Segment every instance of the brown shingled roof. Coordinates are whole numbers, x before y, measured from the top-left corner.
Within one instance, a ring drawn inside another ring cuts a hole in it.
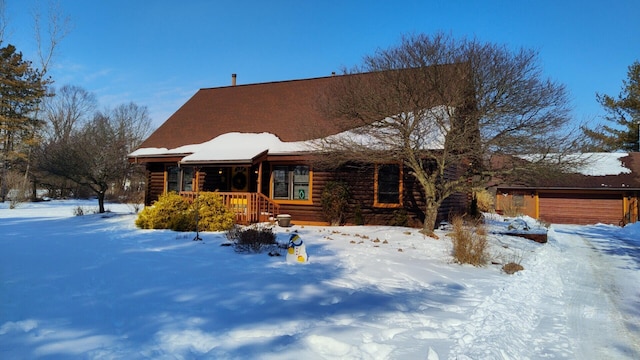
[[[256,133],[267,132],[277,135],[282,141],[296,141],[307,140],[319,134],[323,136],[334,134],[347,129],[338,129],[335,124],[325,117],[318,107],[318,99],[325,91],[334,77],[318,78],[201,89],[141,144],[140,148],[173,148],[185,145],[205,142],[225,133],[234,132]]]
[[[419,78],[413,73],[419,69],[407,69],[399,71],[377,72],[334,76],[306,79],[201,89],[191,98],[141,144],[139,148],[174,148],[184,145],[203,143],[223,134],[232,132],[251,133],[267,132],[276,135],[284,142],[301,141],[320,138],[351,129],[361,124],[350,118],[330,119],[326,111],[328,104],[326,100],[334,98],[336,89],[343,85],[361,87],[366,89],[382,87],[390,81],[384,79],[384,75],[391,75],[394,82],[398,74],[410,79]],[[446,94],[456,94],[462,89],[466,97],[462,100],[468,103],[468,64],[451,64],[428,68],[443,77],[459,78],[463,81],[448,81]],[[363,121],[377,121],[388,115],[376,113],[376,115]],[[434,106],[442,104],[435,96],[432,100]],[[382,107],[387,112],[390,107]]]
[[[609,188],[613,189],[628,188],[640,189],[640,153],[635,152],[619,159],[626,168],[632,171],[629,173],[623,173],[615,175],[589,176],[577,174],[571,174],[556,183],[546,184],[548,186],[570,187],[581,188]]]
[[[566,174],[561,177],[556,177],[552,179],[540,181],[536,186],[506,185],[499,186],[499,188],[524,188],[571,189],[640,189],[640,153],[636,152],[632,152],[619,159],[625,168],[632,171],[629,173],[622,173],[614,175],[601,175],[597,176],[591,175],[585,175],[576,173]]]

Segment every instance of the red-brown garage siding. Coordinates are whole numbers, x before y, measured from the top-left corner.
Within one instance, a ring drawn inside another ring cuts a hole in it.
[[[550,223],[573,224],[590,224],[601,223],[618,225],[623,216],[623,200],[621,194],[609,194],[605,193],[599,194],[559,193],[549,193],[539,192],[539,209],[540,219]]]

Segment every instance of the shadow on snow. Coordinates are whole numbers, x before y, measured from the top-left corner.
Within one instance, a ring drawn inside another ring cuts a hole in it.
[[[220,247],[225,235],[217,233],[203,233],[204,243],[191,241],[193,233],[123,229],[121,221],[133,222],[133,217],[92,215],[59,219],[13,218],[0,224],[0,232],[7,235],[0,238],[3,282],[3,310],[0,314],[0,351],[19,356],[26,353],[36,356],[85,354],[102,355],[122,355],[151,358],[168,353],[194,353],[224,356],[251,356],[290,346],[310,334],[329,330],[334,334],[367,326],[368,320],[400,312],[424,312],[426,307],[438,311],[439,306],[457,303],[465,289],[462,285],[446,282],[429,284],[429,288],[408,290],[400,288],[392,289],[337,282],[349,271],[330,259],[336,254],[321,242],[307,245],[311,262],[304,265],[288,265],[282,257],[238,254],[230,247]]]

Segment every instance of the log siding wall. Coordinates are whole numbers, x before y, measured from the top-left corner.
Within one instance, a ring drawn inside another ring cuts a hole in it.
[[[290,202],[280,203],[280,213],[291,215],[293,223],[297,222],[310,223],[329,223],[324,215],[321,203],[322,193],[328,181],[343,181],[350,187],[350,196],[345,223],[359,225],[401,225],[404,221],[408,225],[414,227],[421,227],[424,219],[424,212],[425,200],[423,192],[413,176],[405,168],[402,180],[403,206],[399,208],[374,207],[374,164],[362,166],[343,167],[337,171],[313,170],[311,192],[311,203],[297,204]],[[173,164],[148,163],[147,190],[145,204],[150,205],[165,191],[165,167]],[[438,221],[449,219],[450,215],[464,212],[468,205],[468,194],[455,194],[444,201],[439,210]],[[270,177],[272,164],[264,161],[262,169],[261,187],[258,191],[267,196],[270,196]],[[207,175],[207,167],[202,167],[198,179],[199,189],[206,187]]]

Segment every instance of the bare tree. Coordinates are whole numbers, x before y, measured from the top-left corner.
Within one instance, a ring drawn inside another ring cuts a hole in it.
[[[48,18],[46,22],[46,39],[42,34],[44,31],[42,21],[42,14],[38,8],[33,10],[34,31],[41,71],[46,74],[59,44],[68,34],[71,28],[71,21],[70,17],[66,16],[58,3],[49,0],[47,12]]]
[[[47,140],[56,142],[59,141],[67,142],[73,131],[81,126],[84,122],[88,121],[97,108],[97,101],[95,95],[81,87],[72,85],[64,85],[56,91],[54,96],[49,98],[44,102],[43,111],[43,117],[46,122],[44,135]]]
[[[543,78],[535,51],[525,50],[510,51],[507,47],[466,39],[458,40],[441,33],[433,36],[419,34],[403,37],[399,45],[365,57],[362,65],[343,72],[349,76],[337,77],[325,108],[331,115],[356,127],[348,136],[336,136],[325,139],[322,145],[333,163],[352,160],[401,163],[408,168],[422,188],[425,197],[423,231],[431,234],[435,226],[438,209],[446,198],[457,192],[467,191],[470,186],[477,185],[491,169],[490,158],[537,153],[536,162],[549,162],[545,154],[567,152],[573,135],[564,131],[570,119],[567,96],[564,86]],[[506,174],[514,174],[517,162],[509,161]],[[555,163],[562,163],[554,156]]]
[[[136,173],[136,165],[128,162],[127,155],[148,135],[150,122],[146,108],[130,103],[119,107],[114,110],[106,110],[102,112],[96,112],[91,120],[85,123],[80,127],[72,130],[67,138],[53,138],[44,144],[38,154],[39,169],[45,173],[66,179],[80,186],[85,186],[91,189],[98,197],[99,209],[101,213],[105,211],[104,204],[107,192],[112,189],[124,189]]]
[[[7,24],[6,9],[6,5],[4,0],[0,0],[0,45],[4,40]]]
[[[58,89],[50,89],[55,95],[44,100],[41,115],[45,123],[42,134],[43,146],[55,143],[62,147],[68,144],[72,140],[72,136],[80,130],[91,118],[96,110],[97,102],[95,95],[78,86],[66,85]],[[30,175],[34,183],[47,188],[51,196],[67,197],[75,186],[67,179],[57,176],[52,176],[39,170],[38,162],[42,160],[39,156],[35,156],[31,161],[32,169]],[[37,194],[32,194],[33,198]],[[75,192],[78,192],[76,187]]]
[[[135,150],[149,135],[151,131],[151,120],[146,106],[140,106],[132,102],[120,105],[107,113],[117,131],[117,135],[124,147],[120,154],[122,167],[119,173],[121,175],[119,180],[114,183],[114,192],[126,200],[137,201],[142,199],[135,199],[136,194],[141,194],[142,189],[139,185],[144,183],[144,179],[145,172],[144,168],[138,164],[133,164],[128,161],[127,155]]]
[[[37,8],[33,10],[34,32],[40,66],[40,70],[44,78],[47,76],[48,70],[57,48],[62,39],[67,36],[70,30],[71,26],[70,18],[64,14],[59,4],[49,0],[47,12],[49,20],[46,22],[47,32],[46,42],[42,34],[42,18],[40,10]],[[39,146],[41,125],[42,121],[37,121],[31,130],[31,136],[27,143],[28,148],[24,173],[23,189],[26,188],[30,178],[33,185],[32,199],[36,199],[36,181],[31,173],[33,158],[32,154],[35,146]],[[34,118],[39,119],[41,113],[39,108],[34,109]],[[47,96],[52,96],[51,91]]]
[[[119,169],[119,163],[116,156],[112,155],[113,148],[118,148],[119,144],[115,143],[116,135],[108,119],[96,113],[96,116],[81,129],[73,133],[67,142],[58,141],[47,143],[39,154],[39,167],[48,173],[71,181],[79,185],[88,187],[97,195],[100,214],[105,211],[104,205],[106,192],[113,181],[116,173]]]

